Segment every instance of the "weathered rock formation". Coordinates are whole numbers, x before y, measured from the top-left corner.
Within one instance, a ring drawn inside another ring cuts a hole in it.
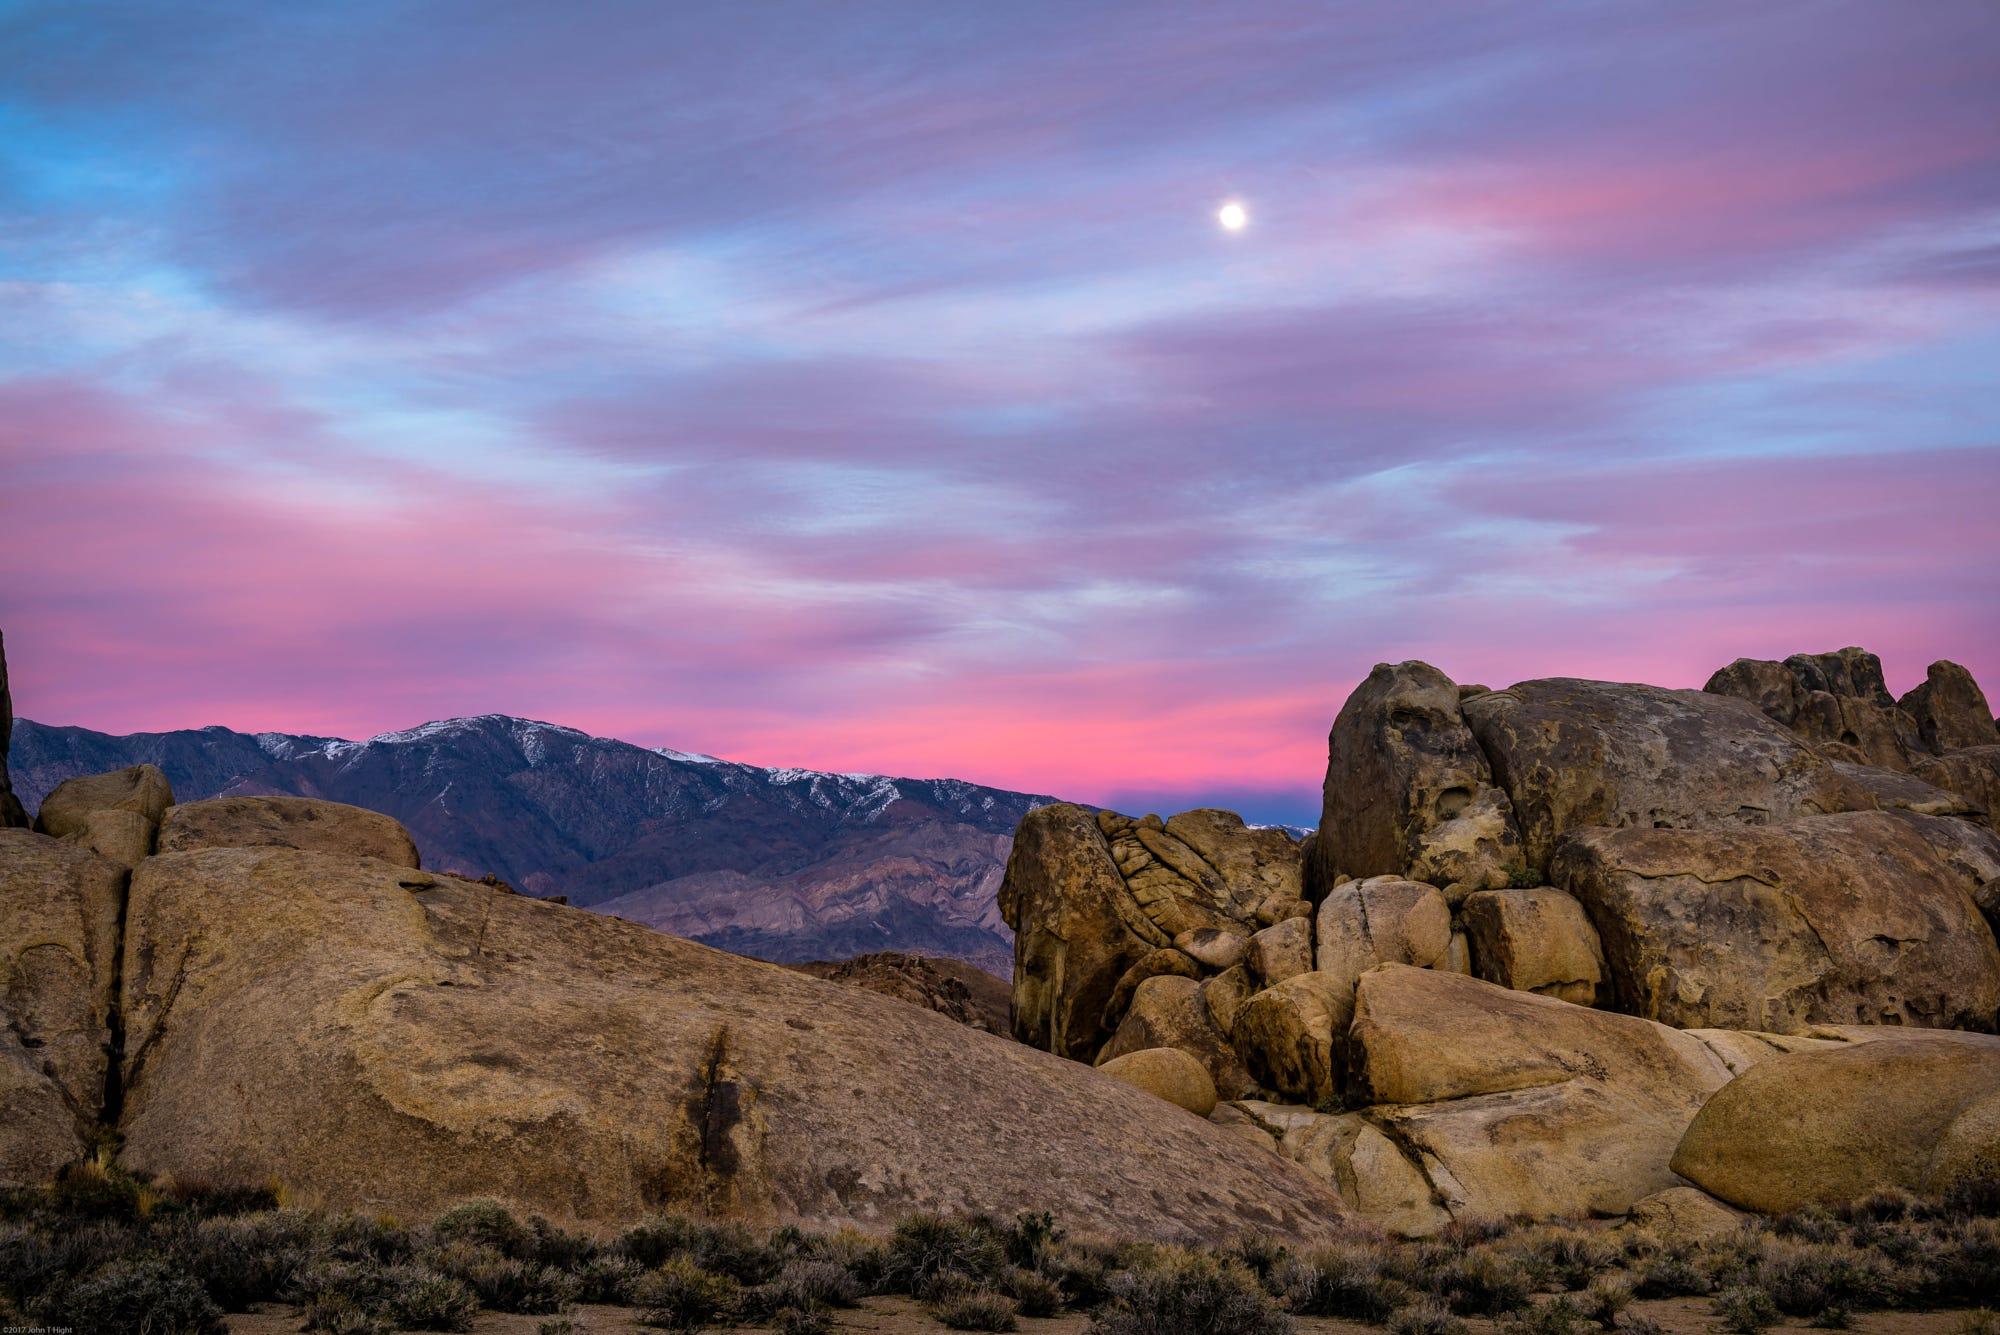
[[[1521,829],[1528,865],[1545,873],[1561,835],[1588,827],[1695,827],[1727,823],[1760,824],[1823,812],[1874,809],[1867,794],[1796,737],[1740,701],[1701,692],[1571,679],[1528,681],[1466,701],[1464,715],[1512,802]]]
[[[1940,754],[1959,749],[1995,745],[2000,739],[1990,705],[1972,675],[1961,665],[1945,660],[1929,665],[1926,680],[1899,699],[1899,707],[1914,719],[1923,745],[1930,751]]]
[[[1404,875],[1446,888],[1457,897],[1474,890],[1506,885],[1521,856],[1514,814],[1462,714],[1457,687],[1439,670],[1420,662],[1377,665],[1341,708],[1330,733],[1323,810],[1308,878],[1315,900],[1340,876]]]
[[[1972,895],[1978,885],[1952,867],[1907,821],[1884,812],[1849,812],[1763,826],[1579,831],[1564,841],[1555,857],[1554,878],[1581,900],[1598,928],[1621,1008],[1676,1026],[1796,1031],[1815,1023],[1883,1024],[1992,1029],[2000,1006],[2000,950]]]
[[[807,975],[857,987],[931,1010],[975,1029],[1004,1035],[1009,1033],[1009,988],[1005,982],[961,961],[909,955],[898,952],[876,952],[841,961],[808,962],[786,966]]]
[[[1171,944],[1186,933],[1250,936],[1300,900],[1298,847],[1282,830],[1250,828],[1230,812],[1199,811],[1140,820],[1059,803],[1029,813],[1017,832],[1000,895],[1000,909],[1016,935],[1014,1021],[1016,1037],[1063,1056],[1092,1061],[1120,1021],[1138,981],[1164,972],[1199,973],[1197,961]],[[1128,979],[1127,972],[1144,963],[1144,971]]]
[[[1472,1216],[1640,1213],[1681,1231],[1733,1227],[1731,1207],[1688,1188],[1670,1163],[1705,1103],[1776,1062],[1845,1056],[1885,1037],[1938,1033],[1962,1046],[2000,1022],[2000,839],[1986,822],[2000,787],[2000,745],[1927,750],[1976,735],[1984,706],[1949,664],[1898,705],[1872,656],[1858,651],[1732,664],[1702,692],[1560,678],[1465,690],[1420,662],[1378,666],[1343,706],[1330,735],[1323,826],[1298,849],[1307,903],[1280,913],[1183,870],[1144,843],[1185,819],[1043,814],[1034,841],[1025,827],[1004,892],[1020,914],[1016,969],[1017,1032],[1031,1043],[1059,1027],[1070,1055],[1107,1064],[1169,1049],[1218,1087],[1215,1124],[1314,1173],[1380,1226],[1420,1234]],[[1939,1123],[1894,1130],[1899,1155],[1923,1157],[1924,1170],[1890,1175],[1906,1185],[1931,1187],[2000,1165],[2000,1100],[1982,1096]],[[1742,1205],[1717,1177],[1700,1185]],[[1021,1002],[1062,1024],[1021,1018]]]
[[[63,1166],[83,1157],[97,1138],[104,1104],[119,948],[118,925],[126,872],[76,843],[16,828],[0,829],[0,1185],[45,1181]]]
[[[9,691],[4,643],[4,635],[0,635],[0,829],[27,827],[30,823],[28,816],[11,785],[9,762],[13,718],[11,696]]]

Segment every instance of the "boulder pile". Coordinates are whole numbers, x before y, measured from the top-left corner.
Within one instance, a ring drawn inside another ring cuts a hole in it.
[[[1898,702],[1872,653],[1851,649],[1772,662],[1737,660],[1699,692],[1567,678],[1464,688],[1424,662],[1378,665],[1341,708],[1330,732],[1321,826],[1302,843],[1213,809],[1140,818],[1058,804],[1024,820],[1000,895],[1015,936],[1014,1025],[1021,1040],[1116,1074],[1167,1048],[1202,1068],[1219,1099],[1210,1119],[1326,1179],[1358,1213],[1399,1231],[1421,1234],[1470,1216],[1686,1211],[1695,1186],[1713,1193],[1705,1218],[1889,1185],[1929,1190],[2000,1168],[2000,945],[2000,844],[1992,825],[2000,784],[2000,732],[1971,674],[1944,662]],[[1908,1067],[1898,1153],[1866,1142],[1866,1073]],[[1803,1172],[1823,1154],[1843,1160],[1843,1171]],[[1955,1083],[1915,1071],[1971,1072]]]

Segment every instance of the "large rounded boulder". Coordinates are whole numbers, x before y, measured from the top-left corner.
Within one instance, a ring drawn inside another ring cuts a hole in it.
[[[266,847],[158,854],[134,874],[126,925],[123,1159],[134,1170],[177,1177],[279,1182],[292,1199],[417,1217],[459,1197],[492,1196],[559,1218],[608,1221],[668,1210],[710,1211],[758,1221],[885,1223],[911,1210],[1017,1212],[1052,1202],[1079,1228],[1211,1237],[1251,1228],[1301,1239],[1331,1230],[1347,1212],[1336,1191],[1309,1174],[1114,1078],[905,1004],[658,934],[632,924],[377,860]]]
[[[1673,1156],[1672,1169],[1709,1193],[1738,1207],[1771,1213],[1852,1201],[1880,1187],[1937,1193],[2000,1162],[2000,1120],[1993,1101],[2000,1098],[2000,1038],[1944,1031],[1915,1030],[1858,1044],[1773,1056],[1734,1079],[1703,1106]]]
[[[229,796],[173,806],[162,823],[158,840],[158,852],[186,852],[212,848],[273,847],[377,858],[407,868],[420,866],[418,851],[406,829],[394,819],[379,812],[332,801],[289,796]]]

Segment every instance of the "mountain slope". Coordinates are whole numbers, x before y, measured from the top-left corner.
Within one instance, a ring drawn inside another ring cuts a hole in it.
[[[500,876],[531,894],[555,895],[730,950],[782,961],[821,959],[889,949],[948,955],[1004,972],[1011,964],[1011,940],[993,902],[1014,829],[1025,812],[1052,799],[948,780],[917,780],[757,767],[637,746],[546,723],[489,715],[440,721],[360,742],[272,733],[248,735],[217,727],[116,737],[79,728],[17,722],[12,755],[16,787],[31,810],[62,779],[147,761],[164,769],[182,801],[220,794],[290,794],[326,798],[383,811],[409,827],[429,867]]]

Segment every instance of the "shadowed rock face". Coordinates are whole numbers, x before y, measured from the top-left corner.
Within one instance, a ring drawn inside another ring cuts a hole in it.
[[[118,949],[118,916],[126,871],[75,842],[11,827],[0,831],[0,1185],[42,1183],[87,1151],[103,1108]]]
[[[1098,1073],[896,1002],[657,934],[627,923],[368,858],[247,847],[154,856],[134,876],[127,922],[124,1160],[135,1169],[178,1175],[272,1176],[302,1199],[419,1216],[458,1196],[492,1196],[576,1220],[616,1220],[668,1209],[714,1210],[757,1221],[883,1222],[914,1209],[1013,1211],[1057,1206],[1074,1227],[1178,1235],[1266,1229],[1297,1238],[1324,1232],[1346,1212],[1331,1187],[1148,1094]]]
[[[1009,987],[1004,981],[962,961],[929,958],[895,952],[877,952],[842,961],[816,961],[787,966],[806,975],[857,987],[928,1009],[976,1029],[1001,1035],[1009,1034]]]
[[[1531,681],[1466,700],[1464,714],[1513,805],[1531,866],[1544,872],[1560,836],[1583,827],[1691,827],[1722,823],[1761,824],[1807,814],[1874,809],[1873,799],[1796,736],[1742,701],[1705,692],[1670,690],[1644,685],[1557,678]]]
[[[0,829],[26,827],[30,822],[25,809],[14,793],[10,780],[9,759],[13,719],[11,699],[8,686],[4,644],[4,636],[0,636]]]

